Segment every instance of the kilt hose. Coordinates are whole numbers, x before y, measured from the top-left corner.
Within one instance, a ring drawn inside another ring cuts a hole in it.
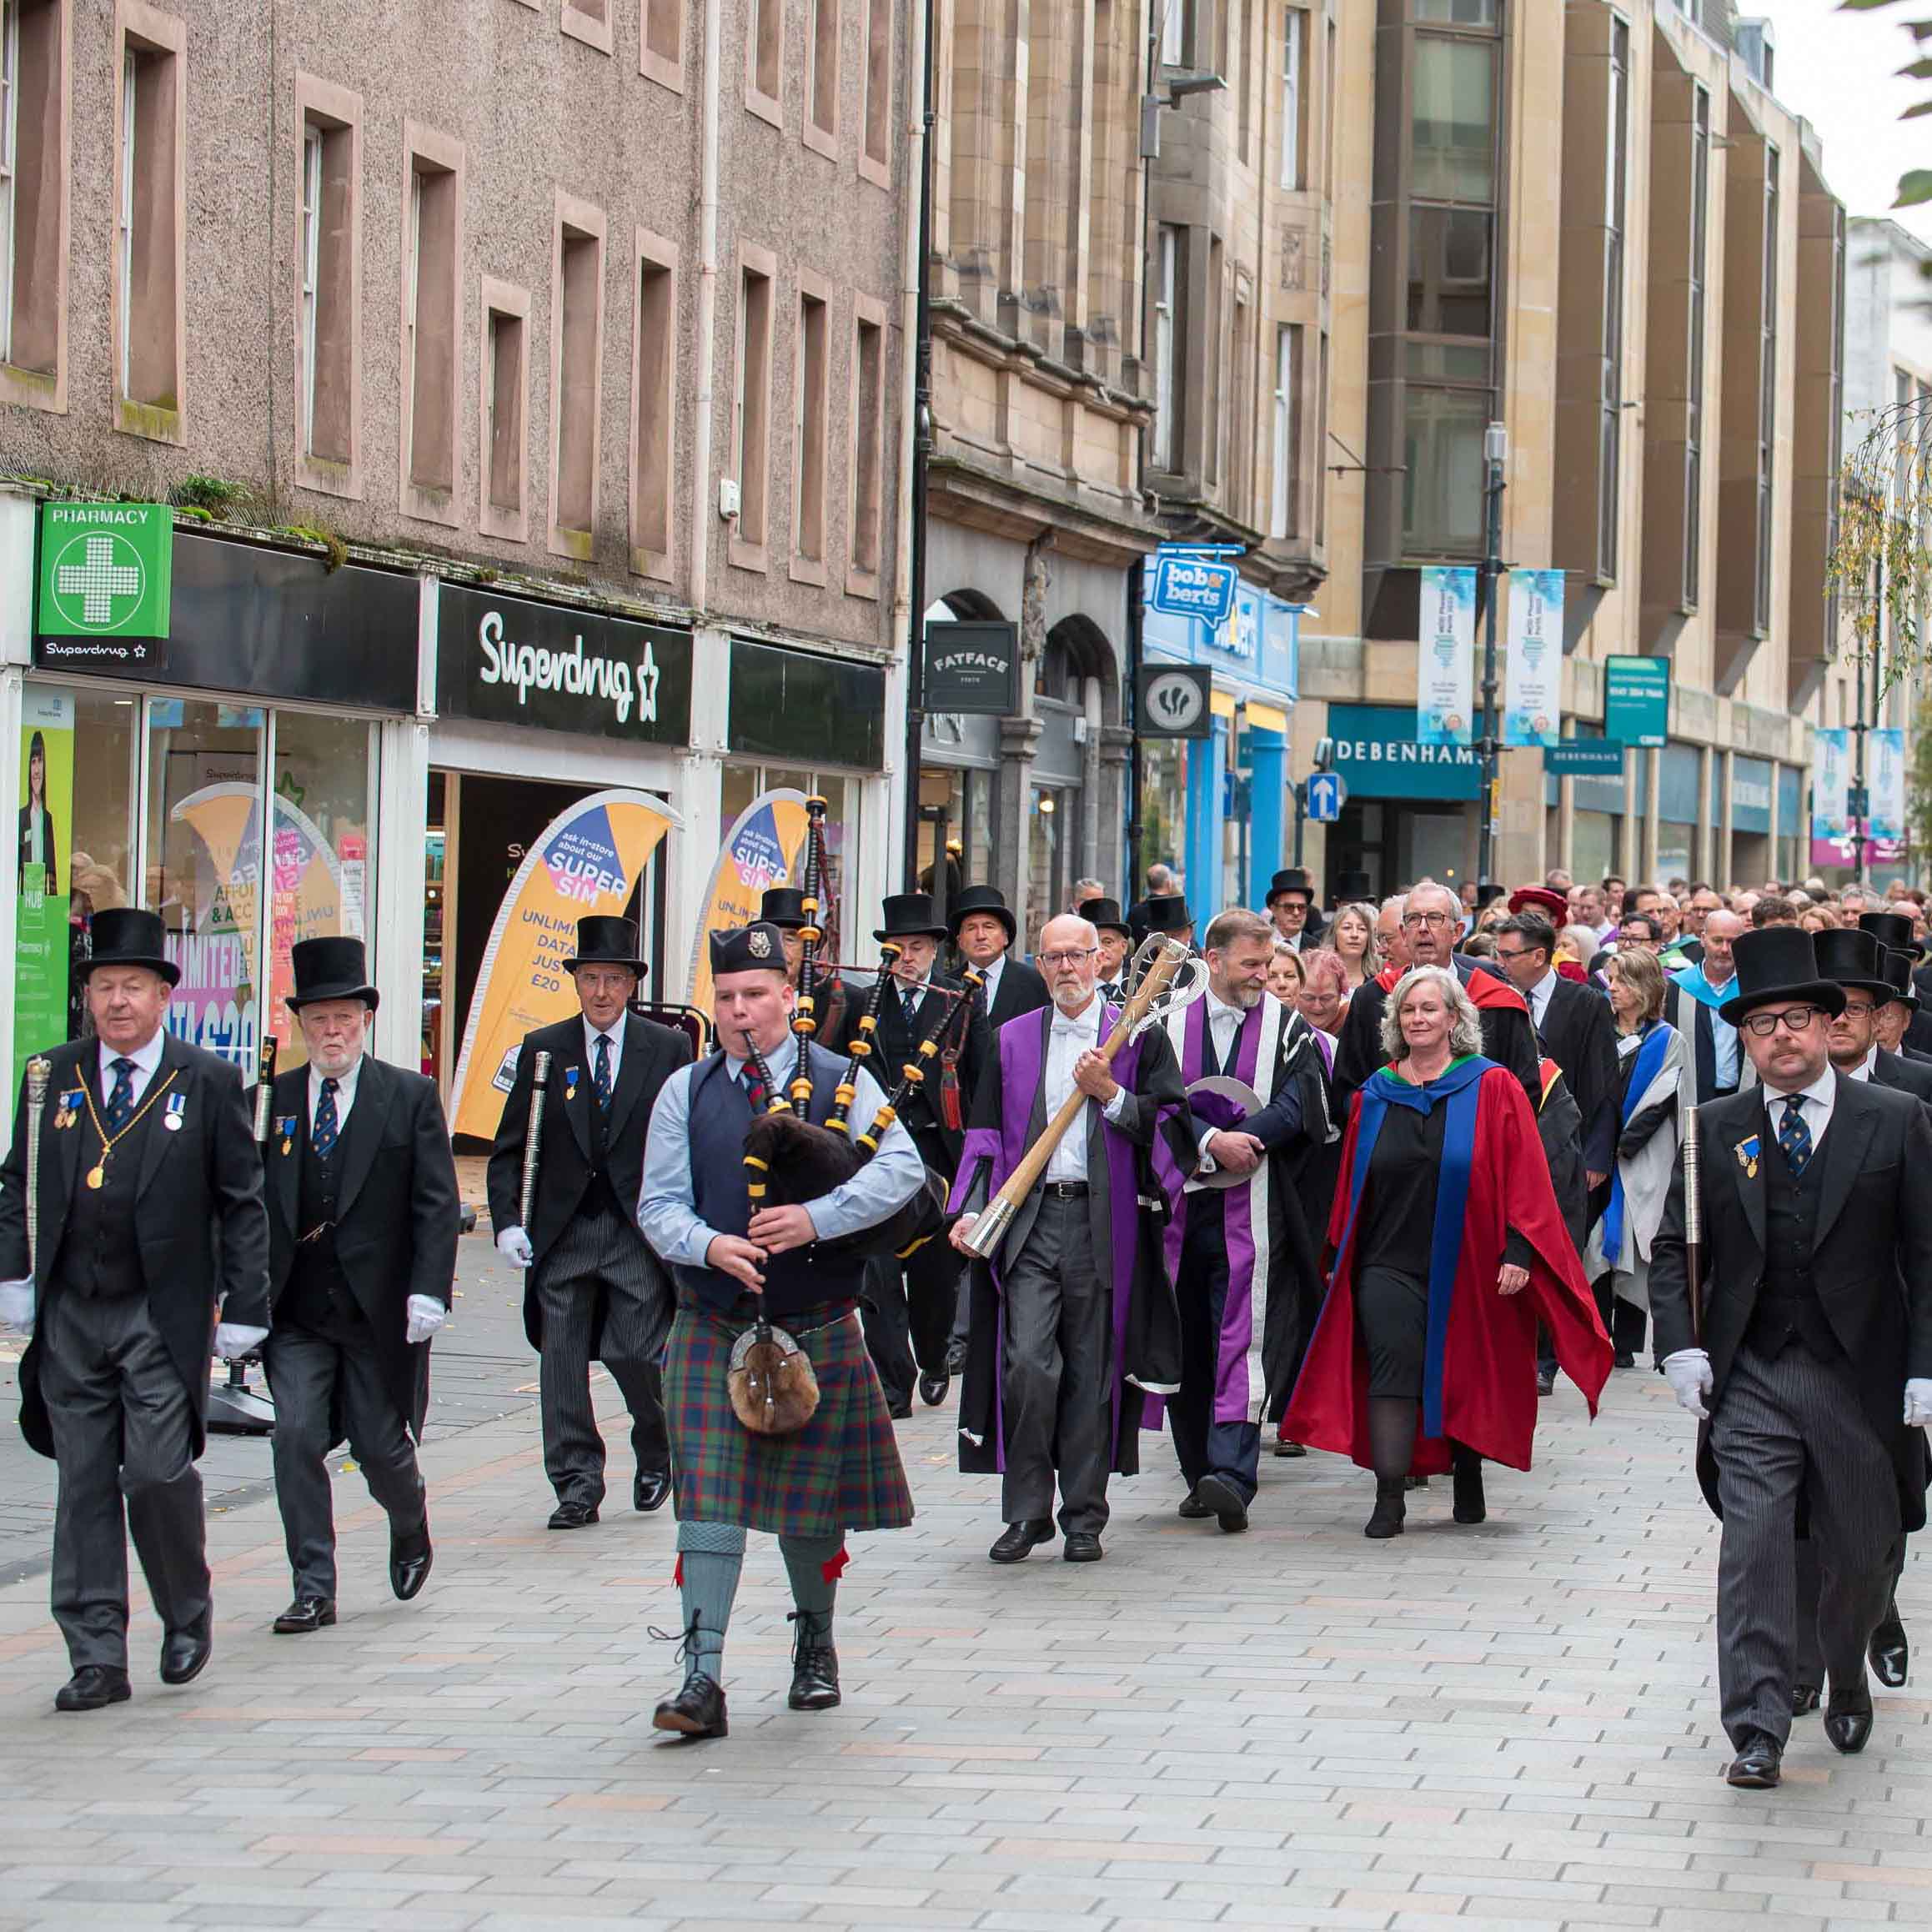
[[[746,1430],[731,1408],[726,1380],[733,1344],[759,1315],[755,1298],[746,1295],[724,1315],[681,1298],[672,1327],[663,1371],[665,1406],[673,1459],[675,1508],[680,1523],[730,1524],[785,1537],[815,1538],[907,1526],[915,1513],[892,1423],[854,1307],[830,1306],[802,1313],[796,1326],[780,1322],[812,1362],[820,1392],[820,1405],[805,1428],[785,1437],[763,1437]]]

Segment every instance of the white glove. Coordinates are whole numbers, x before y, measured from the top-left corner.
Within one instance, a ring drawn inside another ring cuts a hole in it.
[[[425,1342],[439,1330],[447,1318],[448,1309],[438,1297],[413,1292],[408,1297],[406,1305],[407,1316],[406,1342],[412,1345]]]
[[[510,1227],[499,1231],[496,1235],[495,1246],[499,1252],[514,1267],[526,1269],[534,1263],[534,1247],[525,1230],[520,1227]]]
[[[1932,1424],[1932,1378],[1909,1378],[1904,1387],[1904,1423],[1909,1427],[1922,1427]],[[0,1296],[6,1292],[0,1288]]]
[[[0,1331],[28,1332],[33,1325],[35,1307],[35,1291],[33,1281],[28,1279],[0,1283]]]
[[[222,1360],[232,1362],[257,1349],[270,1332],[267,1327],[222,1322],[217,1325],[215,1335],[215,1352]]]
[[[1676,1351],[1665,1357],[1661,1366],[1680,1406],[1699,1419],[1708,1419],[1708,1412],[1702,1399],[1714,1387],[1714,1377],[1708,1354],[1703,1349],[1694,1348]]]

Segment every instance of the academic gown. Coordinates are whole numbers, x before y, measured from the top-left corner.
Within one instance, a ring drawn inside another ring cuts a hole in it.
[[[1386,1067],[1372,1076],[1355,1098],[1342,1151],[1343,1188],[1338,1191],[1328,1237],[1336,1255],[1327,1298],[1282,1429],[1288,1438],[1373,1466],[1367,1423],[1368,1368],[1366,1352],[1357,1345],[1353,1277],[1357,1220],[1375,1142],[1388,1107],[1449,1107],[1433,1224],[1422,1414],[1411,1470],[1417,1474],[1442,1473],[1451,1467],[1451,1438],[1491,1460],[1528,1470],[1538,1407],[1534,1374],[1538,1320],[1548,1327],[1560,1366],[1583,1393],[1593,1415],[1613,1357],[1553,1190],[1530,1105],[1513,1075],[1480,1056],[1470,1056],[1420,1089]],[[1495,1287],[1508,1232],[1515,1229],[1532,1248],[1528,1287],[1505,1297]]]
[[[1114,1473],[1137,1473],[1142,1403],[1148,1393],[1172,1393],[1179,1385],[1182,1348],[1177,1308],[1161,1242],[1173,1205],[1151,1167],[1156,1137],[1165,1138],[1178,1167],[1191,1172],[1198,1160],[1178,1066],[1164,1031],[1151,1027],[1123,1046],[1112,1061],[1113,1076],[1133,1097],[1121,1125],[1107,1123],[1097,1104],[1086,1107],[1088,1205],[1095,1269],[1107,1287],[1113,1307]],[[1010,1021],[996,1036],[993,1063],[979,1082],[948,1213],[980,1212],[999,1190],[1046,1126],[1044,1072],[1052,1006]],[[1001,1473],[1006,1464],[1001,1382],[1006,1338],[1002,1262],[1019,1254],[1038,1212],[1037,1190],[1017,1214],[998,1252],[969,1268],[970,1333],[960,1408],[959,1467],[968,1473]],[[1099,1035],[1104,1041],[1119,1018],[1118,1008],[1104,1006]]]

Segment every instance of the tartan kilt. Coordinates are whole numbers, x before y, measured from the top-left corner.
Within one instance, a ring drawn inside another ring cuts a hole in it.
[[[675,1510],[679,1521],[734,1524],[768,1533],[809,1537],[906,1527],[915,1513],[892,1424],[856,1312],[849,1310],[822,1327],[827,1310],[810,1311],[789,1332],[811,1360],[820,1392],[820,1405],[804,1429],[784,1437],[764,1437],[745,1429],[731,1407],[726,1385],[730,1352],[737,1337],[756,1319],[756,1302],[747,1296],[728,1316],[680,1300],[664,1358],[664,1397],[673,1463]]]

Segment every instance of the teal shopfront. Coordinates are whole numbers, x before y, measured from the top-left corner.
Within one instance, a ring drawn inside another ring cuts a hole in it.
[[[1347,783],[1347,802],[1327,838],[1324,898],[1332,904],[1343,873],[1367,873],[1372,897],[1379,898],[1423,876],[1458,888],[1473,873],[1476,853],[1481,766],[1473,747],[1418,744],[1413,707],[1333,703],[1329,707],[1328,727],[1333,743],[1333,768]]]

